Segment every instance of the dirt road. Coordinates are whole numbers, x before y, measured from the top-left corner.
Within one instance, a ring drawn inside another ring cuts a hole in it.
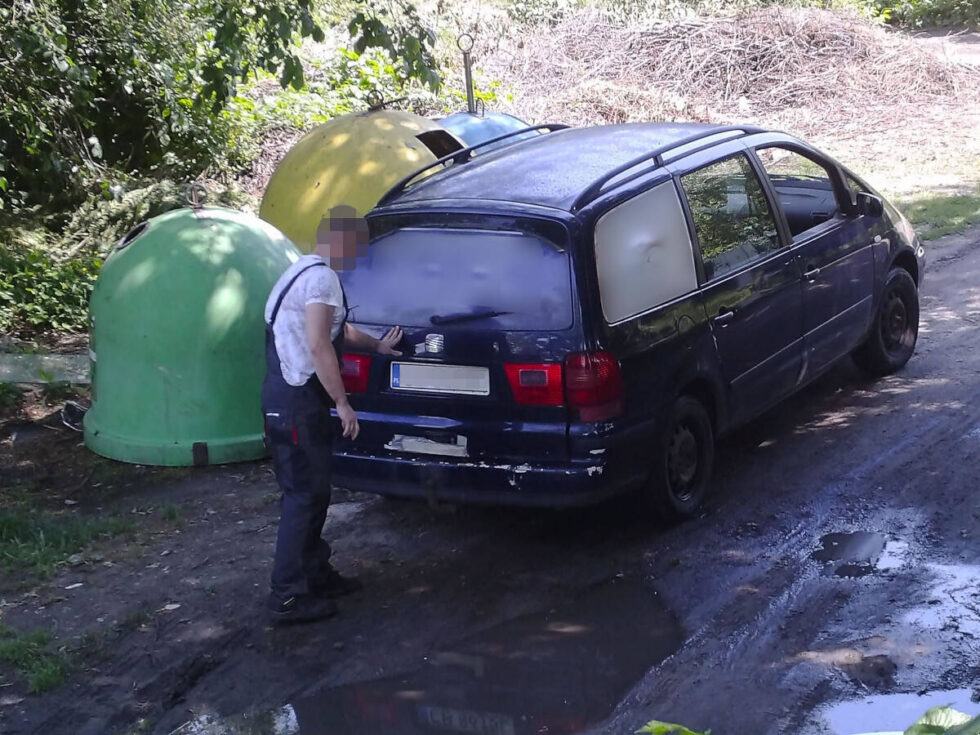
[[[946,58],[959,63],[973,65],[980,65],[980,32],[974,31],[937,29],[920,33],[915,36],[925,47],[933,50],[942,58]]]
[[[100,641],[66,687],[0,708],[0,731],[12,733],[169,733],[323,733],[630,733],[652,717],[722,735],[849,733],[903,729],[931,705],[952,702],[976,714],[980,663],[980,340],[980,230],[930,246],[919,350],[902,374],[872,383],[845,363],[796,397],[721,443],[714,494],[703,517],[670,529],[658,528],[620,504],[570,514],[470,508],[431,510],[426,505],[339,494],[326,529],[341,567],[362,574],[368,588],[343,602],[340,616],[323,624],[281,631],[264,628],[261,609],[276,521],[272,479],[265,465],[199,472],[145,488],[137,483],[120,502],[147,509],[166,500],[179,504],[182,521],[175,532],[160,528],[138,547],[120,549],[108,568],[104,562],[68,568],[31,594],[8,598],[4,621],[24,628],[52,624],[66,643],[85,634]]]

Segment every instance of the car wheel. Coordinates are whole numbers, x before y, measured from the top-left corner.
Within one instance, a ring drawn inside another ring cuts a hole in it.
[[[670,420],[659,438],[652,475],[649,499],[657,512],[669,520],[679,520],[692,516],[699,508],[707,493],[714,457],[714,438],[711,420],[703,404],[694,397],[683,395],[678,398],[673,407]]]
[[[882,376],[895,372],[905,365],[914,352],[917,339],[919,319],[918,287],[911,275],[904,269],[894,268],[888,274],[882,298],[866,341],[853,354],[854,360],[862,369],[874,376]]]

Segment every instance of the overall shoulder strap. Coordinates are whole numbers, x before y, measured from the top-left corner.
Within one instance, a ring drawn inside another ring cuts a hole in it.
[[[349,309],[346,291],[343,285],[342,281],[340,281],[340,285],[342,293],[342,302],[344,311],[343,320],[343,324],[347,324],[349,313]]]
[[[342,293],[343,315],[338,335],[333,341],[334,346],[338,351],[338,356],[342,348],[345,335],[345,327],[348,321],[348,312],[349,312],[346,292],[341,281],[340,285]]]
[[[301,269],[286,285],[281,292],[277,300],[268,323],[269,328],[273,326],[281,306],[286,295],[301,275],[311,269],[320,266],[326,267],[326,263],[321,261],[309,265]]]

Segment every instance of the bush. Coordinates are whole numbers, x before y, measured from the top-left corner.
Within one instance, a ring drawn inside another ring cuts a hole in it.
[[[367,108],[375,94],[389,101],[407,94],[409,81],[387,51],[375,48],[367,50],[360,54],[345,48],[339,48],[336,61],[322,69],[314,68],[308,75],[307,86],[302,92],[289,89],[264,97],[257,102],[244,102],[257,125],[259,136],[268,131],[286,126],[304,131],[339,115]]]
[[[980,3],[974,0],[872,0],[877,13],[889,21],[913,28],[920,28],[932,26],[980,26]]]
[[[6,33],[0,49],[0,208],[20,210],[38,205],[51,212],[69,208],[114,180],[118,172],[146,177],[186,179],[248,161],[254,152],[241,125],[251,120],[234,109],[242,82],[261,73],[276,75],[281,85],[301,89],[305,83],[304,69],[293,44],[300,35],[323,41],[324,33],[312,15],[312,0],[7,0],[0,8],[0,25]],[[354,18],[347,24],[358,55],[369,48],[381,48],[397,61],[403,76],[439,86],[431,51],[433,39],[409,1],[395,0],[385,12],[367,0],[356,0],[343,6]]]
[[[54,260],[49,251],[35,248],[25,250],[0,248],[0,331],[21,333],[48,330],[75,332],[87,329],[88,300],[102,261],[93,256],[62,262]]]
[[[6,33],[0,56],[0,174],[4,178],[0,198],[16,208],[37,203],[54,208],[73,205],[103,181],[111,168],[148,173],[159,171],[177,177],[195,175],[232,149],[237,136],[229,118],[195,101],[205,84],[198,58],[199,25],[192,13],[182,12],[172,0],[102,0],[94,3],[86,0],[17,0],[0,10],[0,22]]]
[[[17,384],[11,383],[0,382],[0,418],[16,409],[23,399],[24,389]]]
[[[160,182],[135,182],[127,192],[120,183],[111,193],[88,200],[73,214],[62,237],[55,236],[41,226],[0,229],[0,332],[28,335],[40,332],[86,332],[88,302],[104,257],[117,242],[138,223],[173,209],[186,206],[185,188],[168,179]],[[208,187],[208,203],[239,209],[254,209],[254,201],[246,194],[234,188],[220,188],[213,184]]]
[[[65,228],[65,233],[58,241],[53,250],[67,254],[90,252],[103,256],[137,224],[171,210],[188,206],[187,187],[169,179],[159,181],[133,181],[108,187],[102,195],[87,200],[74,213]],[[247,211],[257,210],[255,199],[235,187],[222,187],[209,181],[205,186],[207,204]]]

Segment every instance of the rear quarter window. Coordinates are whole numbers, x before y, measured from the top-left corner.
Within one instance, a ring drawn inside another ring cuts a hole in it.
[[[477,316],[457,322],[467,329],[487,329],[523,331],[568,329],[573,323],[570,257],[561,246],[534,234],[471,229],[408,228],[391,231],[372,241],[365,256],[357,259],[356,267],[341,274],[350,307],[352,323],[433,328],[432,317]],[[492,312],[500,315],[480,318],[479,314]]]
[[[595,255],[602,308],[606,322],[613,324],[650,310],[697,288],[697,277],[693,249],[683,210],[674,183],[669,180],[635,197],[604,214],[597,222],[595,232]]]

